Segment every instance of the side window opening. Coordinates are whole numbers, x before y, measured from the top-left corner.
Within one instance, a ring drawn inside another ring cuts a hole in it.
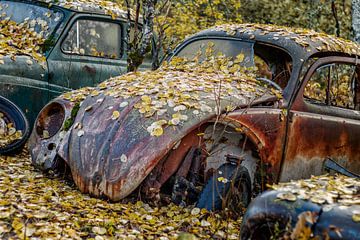
[[[336,64],[333,67],[333,74],[330,80],[330,105],[334,106],[352,109],[355,109],[354,98],[355,100],[355,79],[357,79],[356,68],[354,65]]]
[[[312,100],[319,103],[328,104],[328,85],[330,73],[329,71],[330,69],[327,65],[319,68],[315,71],[307,83],[305,87],[304,93],[304,97],[308,100]]]
[[[265,77],[279,85],[283,89],[285,89],[289,82],[292,70],[292,60],[290,56],[284,51],[278,48],[258,43],[254,45],[255,55],[263,59],[267,62],[271,75],[267,74],[266,73]]]
[[[78,55],[99,57],[116,59],[121,58],[121,44],[122,40],[121,33],[121,26],[116,23],[101,21],[82,19],[76,21],[71,28],[65,40],[62,44],[62,49],[65,53],[70,54]]]
[[[358,71],[359,71],[355,65],[348,64],[342,63],[334,63],[332,64],[326,65],[319,68],[315,71],[307,83],[305,87],[304,94],[305,99],[315,102],[337,107],[351,109],[359,109],[359,103],[358,99],[359,91],[358,82],[359,84]]]

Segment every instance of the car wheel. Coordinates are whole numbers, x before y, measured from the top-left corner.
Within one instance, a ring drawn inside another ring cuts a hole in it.
[[[7,99],[1,96],[0,97],[0,111],[3,115],[3,119],[4,123],[8,124],[9,123],[13,123],[16,129],[21,131],[22,135],[21,139],[15,141],[1,147],[0,145],[0,153],[1,155],[14,153],[21,149],[25,144],[29,136],[30,132],[29,124],[23,112],[13,103]]]
[[[197,203],[197,207],[202,208],[209,210],[220,210],[226,208],[236,211],[243,210],[243,208],[247,207],[251,199],[251,180],[248,171],[244,166],[229,163],[225,163],[219,168],[217,170],[205,185]]]

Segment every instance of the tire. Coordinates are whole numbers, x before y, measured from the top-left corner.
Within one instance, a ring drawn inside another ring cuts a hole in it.
[[[239,206],[247,207],[250,202],[251,198],[251,180],[248,171],[244,166],[227,163],[221,166],[208,181],[200,195],[199,199],[196,206],[199,208],[204,208],[210,211],[220,210],[226,207],[234,211],[239,211]],[[221,177],[227,180],[219,181],[220,176]],[[236,198],[240,197],[240,199]]]
[[[289,220],[285,221],[282,219],[277,218],[270,216],[263,215],[257,219],[254,219],[254,223],[253,221],[250,226],[243,226],[241,229],[241,237],[240,239],[263,240],[272,239],[278,239],[282,237],[287,232],[286,228],[286,224]]]
[[[16,152],[18,151],[24,146],[30,134],[30,129],[28,121],[25,116],[23,112],[13,103],[9,100],[1,96],[0,97],[0,112],[2,112],[3,113],[5,118],[8,122],[12,122],[15,126],[17,130],[21,130],[22,132],[22,138],[18,140],[13,142],[10,144],[3,147],[0,147],[0,155],[17,153]]]

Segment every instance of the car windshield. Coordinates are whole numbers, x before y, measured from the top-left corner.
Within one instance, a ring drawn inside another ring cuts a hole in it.
[[[253,43],[248,42],[244,42],[236,40],[220,39],[200,39],[202,40],[197,40],[190,43],[180,50],[180,51],[175,55],[179,57],[184,57],[188,59],[192,59],[196,57],[200,50],[201,54],[200,57],[200,61],[205,59],[206,51],[209,46],[211,47],[215,55],[222,54],[228,57],[235,58],[242,53],[244,55],[244,59],[240,65],[247,66],[254,66],[253,51]]]
[[[0,1],[0,20],[11,20],[17,23],[27,27],[32,30],[38,33],[42,37],[46,39],[52,34],[56,27],[61,21],[64,15],[60,12],[33,4],[19,2],[7,1]]]
[[[209,38],[207,39],[198,39],[187,44],[174,54],[178,57],[190,59],[199,58],[200,62],[205,59],[207,54],[209,54],[209,46],[212,50],[211,53],[215,55],[221,54],[236,60],[240,57],[241,61],[235,61],[240,65],[247,68],[255,74],[256,78],[268,83],[275,84],[278,89],[284,89],[287,85],[289,81],[292,69],[292,61],[290,56],[286,53],[278,48],[242,40]]]

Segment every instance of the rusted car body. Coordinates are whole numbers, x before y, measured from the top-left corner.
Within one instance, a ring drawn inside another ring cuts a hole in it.
[[[4,44],[0,45],[0,94],[15,103],[26,115],[32,126],[40,110],[51,100],[65,92],[87,86],[94,86],[106,79],[125,73],[127,62],[125,37],[127,25],[127,15],[119,6],[111,2],[101,1],[32,1],[0,0],[0,21]],[[141,67],[150,67],[149,63]],[[30,32],[26,36],[24,32]]]
[[[196,73],[198,77],[175,76],[173,89],[181,88],[181,78],[188,84],[199,81],[207,74],[218,74],[219,79],[235,69],[238,62],[250,68],[256,65],[258,81],[276,89],[260,95],[256,95],[262,88],[256,85],[253,89],[236,85],[237,92],[231,88],[218,107],[215,100],[203,100],[212,110],[200,116],[189,110],[195,109],[192,104],[180,110],[187,114],[187,120],[176,126],[166,123],[166,129],[151,128],[151,122],[160,119],[158,115],[139,114],[134,110],[144,95],[152,97],[162,89],[161,84],[154,91],[154,86],[147,88],[150,92],[141,91],[136,95],[131,95],[125,108],[120,107],[116,116],[117,121],[112,120],[113,107],[121,106],[135,84],[130,81],[126,87],[119,83],[121,79],[110,79],[107,84],[98,86],[99,95],[75,92],[68,96],[59,97],[46,106],[39,115],[29,143],[33,162],[38,168],[47,169],[54,167],[55,159],[62,159],[70,167],[73,178],[80,190],[94,195],[119,200],[139,189],[149,197],[156,197],[175,176],[174,190],[181,179],[186,179],[186,190],[182,189],[179,194],[189,195],[192,190],[202,198],[204,193],[196,192],[196,180],[206,186],[206,182],[212,175],[220,179],[218,184],[227,184],[226,180],[215,172],[228,162],[242,166],[251,184],[251,189],[259,188],[263,191],[268,183],[311,177],[322,172],[323,159],[329,157],[356,173],[360,173],[360,138],[360,97],[360,84],[358,76],[358,56],[360,49],[355,43],[307,30],[264,25],[243,24],[218,26],[190,37],[177,47],[169,60],[173,61],[180,57],[200,57],[204,45],[211,45],[215,50],[235,59],[228,64],[230,70],[225,69],[213,71],[209,68]],[[76,97],[81,99],[80,111],[73,111]],[[139,74],[137,78],[130,75],[124,78],[147,79],[144,75]],[[339,83],[334,81],[330,84],[331,76],[338,76]],[[181,70],[182,74],[192,70],[193,66]],[[51,134],[45,138],[41,133],[45,130]],[[340,96],[338,102],[332,98],[335,93]],[[146,74],[155,78],[160,72]],[[68,127],[66,123],[70,118],[74,124]],[[214,96],[212,91],[203,93],[208,96]],[[340,71],[336,65],[346,68]],[[334,74],[334,67],[339,73]],[[249,78],[248,83],[255,82]]]

